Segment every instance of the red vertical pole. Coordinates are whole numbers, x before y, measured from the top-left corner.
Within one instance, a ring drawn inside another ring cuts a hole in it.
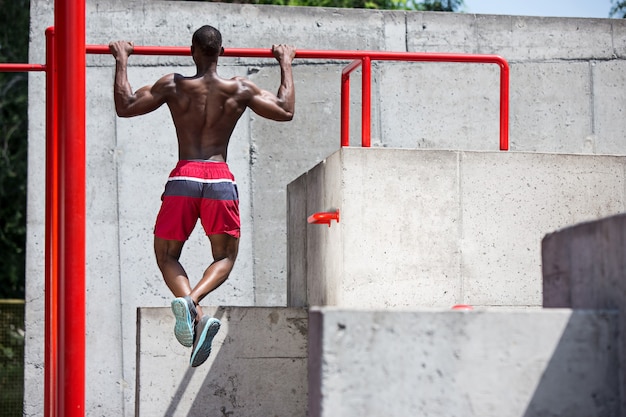
[[[58,138],[60,146],[59,170],[61,187],[59,194],[60,212],[59,274],[58,353],[58,392],[57,405],[58,415],[64,417],[84,416],[85,369],[85,206],[86,169],[85,164],[85,86],[86,68],[85,19],[85,1],[55,0],[55,50],[58,73]]]
[[[362,147],[371,147],[371,59],[368,55],[363,57],[362,72]]]
[[[48,27],[45,32],[46,36],[46,157],[45,246],[45,352],[44,375],[44,417],[56,417],[57,357],[57,332],[58,322],[57,318],[58,280],[58,222],[59,218],[58,205],[58,157],[57,114],[55,82],[56,72],[54,46],[54,27]]]
[[[510,68],[507,62],[505,60],[501,65],[501,75],[500,98],[500,150],[504,151],[509,150],[509,98]]]
[[[340,129],[341,139],[341,147],[345,147],[349,146],[350,124],[350,74],[357,68],[363,64],[361,58],[353,61],[342,70],[341,83],[341,115],[340,113],[341,121]]]
[[[341,147],[345,147],[349,146],[350,114],[350,77],[349,73],[347,74],[342,74],[341,81],[341,94],[340,127],[341,142],[340,145]]]

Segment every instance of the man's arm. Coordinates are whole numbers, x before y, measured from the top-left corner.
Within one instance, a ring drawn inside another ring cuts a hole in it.
[[[132,53],[134,49],[132,42],[124,41],[118,41],[109,43],[109,48],[116,61],[116,68],[114,84],[114,99],[117,115],[121,117],[130,117],[148,113],[156,109],[165,103],[166,97],[167,89],[173,86],[173,74],[168,75],[160,79],[152,86],[145,86],[133,93],[132,88],[128,80],[127,71],[127,66],[128,58]]]
[[[287,121],[292,120],[295,109],[295,87],[293,82],[292,69],[291,64],[295,56],[296,50],[294,46],[280,45],[272,45],[272,51],[280,66],[281,74],[281,84],[276,95],[257,87],[250,83],[248,85],[253,91],[253,96],[248,104],[253,111],[263,117],[278,121]]]

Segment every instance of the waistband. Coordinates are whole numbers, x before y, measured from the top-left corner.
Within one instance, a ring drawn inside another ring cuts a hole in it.
[[[210,160],[194,159],[190,159],[188,160],[180,160],[178,161],[176,166],[179,167],[188,164],[204,164],[219,165],[228,166],[227,162],[221,161]]]

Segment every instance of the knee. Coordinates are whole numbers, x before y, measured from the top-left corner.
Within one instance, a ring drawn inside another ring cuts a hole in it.
[[[155,241],[154,250],[155,256],[157,264],[161,269],[167,265],[173,262],[178,262],[180,255],[180,251],[174,249],[167,245],[161,244]]]
[[[228,245],[216,258],[215,260],[227,259],[229,261],[234,264],[238,254],[238,247],[235,245]]]
[[[225,260],[229,261],[234,264],[238,254],[238,246],[240,240],[228,237],[225,237],[225,239],[221,240],[214,239],[211,243],[212,245],[212,253],[214,262]]]
[[[161,270],[168,263],[168,261],[169,263],[172,259],[171,255],[167,254],[167,252],[163,251],[159,251],[155,250],[155,256],[157,264]]]

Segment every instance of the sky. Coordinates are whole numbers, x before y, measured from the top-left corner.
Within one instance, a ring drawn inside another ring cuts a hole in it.
[[[608,18],[612,3],[611,0],[464,0],[465,5],[463,9],[466,13],[489,14],[498,14],[532,16],[573,17]]]

